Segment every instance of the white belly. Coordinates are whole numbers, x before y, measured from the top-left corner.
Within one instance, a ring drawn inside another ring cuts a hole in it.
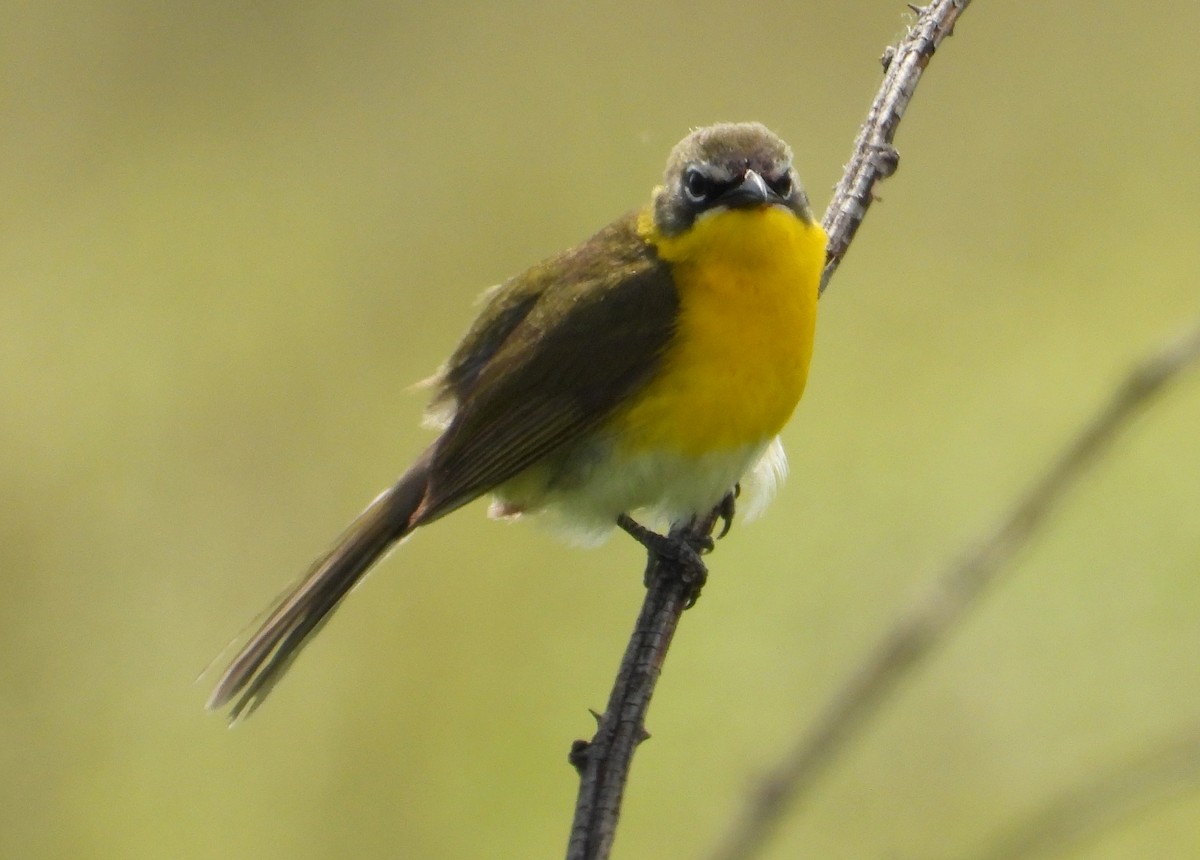
[[[610,446],[598,442],[564,462],[538,467],[516,478],[499,489],[490,514],[502,517],[536,512],[553,530],[564,533],[574,541],[590,544],[602,541],[611,531],[619,514],[627,512],[643,523],[659,530],[710,510],[740,482],[739,517],[751,518],[761,512],[786,474],[786,456],[777,437],[762,443],[693,457],[674,452],[649,450],[623,454],[614,452]]]

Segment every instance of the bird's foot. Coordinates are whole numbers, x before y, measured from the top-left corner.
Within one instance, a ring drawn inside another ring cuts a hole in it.
[[[644,582],[649,587],[651,577],[659,562],[664,562],[677,573],[680,579],[687,586],[686,609],[694,605],[707,578],[707,568],[701,557],[713,549],[714,542],[711,536],[691,532],[687,524],[674,527],[664,536],[638,523],[626,514],[617,517],[617,525],[647,549],[648,559]]]

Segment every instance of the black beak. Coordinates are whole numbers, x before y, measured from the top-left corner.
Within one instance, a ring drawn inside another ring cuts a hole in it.
[[[716,204],[734,208],[757,208],[775,202],[780,202],[778,197],[770,190],[761,176],[753,170],[747,170],[739,184],[722,194]]]

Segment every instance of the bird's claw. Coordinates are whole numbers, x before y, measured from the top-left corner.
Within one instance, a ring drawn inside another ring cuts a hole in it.
[[[740,495],[741,490],[739,482],[722,499],[715,510],[718,519],[722,520],[722,528],[716,538],[720,539],[726,536],[730,530],[734,518],[736,507],[736,500]]]
[[[638,523],[623,513],[617,520],[618,526],[629,534],[647,549],[648,557],[644,580],[644,585],[649,586],[654,572],[660,561],[665,561],[677,572],[680,579],[688,588],[685,598],[685,608],[690,608],[696,601],[708,575],[707,567],[700,556],[712,551],[715,543],[710,535],[692,533],[687,526],[674,527],[667,535],[660,534]]]

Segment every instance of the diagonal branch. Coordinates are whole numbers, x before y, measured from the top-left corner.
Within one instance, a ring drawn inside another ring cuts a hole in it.
[[[609,856],[633,751],[645,736],[644,719],[668,648],[682,614],[694,597],[694,587],[669,563],[659,562],[647,571],[648,588],[645,600],[597,731],[591,741],[575,741],[569,757],[581,778],[567,855],[568,860],[603,860]],[[899,158],[891,144],[901,118],[930,59],[970,0],[935,0],[927,7],[918,10],[918,21],[903,40],[884,54],[886,75],[854,147],[854,152],[822,221],[829,236],[826,267],[820,284],[822,292],[845,254],[874,197],[873,187],[896,170]],[[719,510],[685,527],[684,533],[694,546],[709,538],[721,514]]]
[[[1200,330],[1200,325],[1156,352],[1129,373],[1107,402],[1080,431],[1051,466],[980,541],[934,580],[931,590],[904,613],[781,762],[762,781],[760,787],[713,857],[717,860],[745,860],[755,855],[781,822],[784,813],[806,797],[833,759],[861,732],[899,682],[912,672],[959,624],[1020,548],[1024,547],[1070,490],[1131,422],[1181,372],[1200,362]]]
[[[879,181],[893,175],[899,164],[899,155],[892,145],[896,131],[925,69],[941,42],[953,33],[954,25],[971,0],[935,0],[925,7],[910,6],[918,15],[917,21],[899,43],[886,49],[882,58],[885,76],[856,140],[852,157],[835,189],[822,222],[829,236],[828,257],[820,287],[822,294],[845,255],[874,198],[874,188]]]
[[[636,745],[649,736],[643,723],[670,643],[683,612],[697,597],[699,584],[689,581],[677,563],[651,555],[646,573],[647,593],[624,656],[605,713],[597,716],[599,728],[591,741],[575,741],[568,757],[579,773],[581,781],[567,856],[568,860],[589,860],[608,857],[615,834],[622,796]],[[698,534],[710,535],[720,514],[715,512],[688,527]]]
[[[1096,838],[1101,832],[1157,805],[1193,791],[1200,785],[1200,725],[1193,725],[1118,767],[1064,793],[1025,821],[1021,822],[994,840],[991,847],[978,855],[978,860],[1025,860],[1032,857],[1064,856],[1068,851]]]

